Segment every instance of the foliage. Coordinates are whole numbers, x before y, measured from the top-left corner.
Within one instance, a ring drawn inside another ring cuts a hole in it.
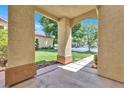
[[[97,47],[97,34],[98,26],[95,25],[90,23],[86,25],[84,25],[80,22],[78,22],[72,29],[72,42],[73,46],[77,47],[80,46],[88,45],[88,48],[90,52],[91,48],[96,47]],[[44,26],[44,29],[46,36],[49,36],[53,38],[53,45],[54,47],[56,43],[57,45],[57,35],[58,27],[56,22],[52,20],[45,17],[41,17],[40,22],[41,25]]]
[[[97,54],[95,54],[94,57],[94,62],[97,66],[98,65],[97,61],[98,59],[97,58]]]
[[[46,36],[49,36],[53,38],[53,47],[56,43],[57,45],[57,36],[58,26],[56,22],[50,19],[43,16],[42,18],[41,16],[40,23],[44,28],[44,29]]]
[[[0,58],[8,59],[7,58],[7,47],[8,41],[8,37],[7,34],[8,36],[8,31],[3,29],[0,29]]]
[[[90,51],[92,49],[90,48],[97,47],[97,41],[98,39],[97,38],[98,26],[91,23],[90,23],[86,25],[84,29],[85,29],[84,32],[85,36],[84,34],[85,38],[84,36],[85,40],[85,41],[88,46],[88,51]]]
[[[72,29],[72,39],[73,45],[75,45],[77,47],[83,45],[84,45],[85,41],[83,37],[84,37],[84,32],[83,34],[84,29],[83,24],[80,22],[76,24]]]
[[[85,25],[84,25],[80,22],[76,24],[72,29],[72,31],[73,43],[77,45],[78,46],[88,45],[88,50],[90,51],[91,48],[96,47],[97,47],[97,38],[98,26],[91,23],[89,23]]]
[[[37,38],[35,41],[35,50],[38,50],[39,48],[39,40]]]

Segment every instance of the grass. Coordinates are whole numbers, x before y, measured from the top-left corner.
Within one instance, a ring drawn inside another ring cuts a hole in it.
[[[51,49],[40,49],[36,51],[35,52],[35,61],[37,64],[41,64],[48,63],[51,61],[55,61],[57,58],[57,50]],[[89,56],[93,54],[95,54],[95,52],[72,52],[73,61],[77,61],[84,58]]]
[[[53,49],[41,49],[36,51],[35,52],[35,62],[39,64],[44,63],[49,63],[49,61],[56,60],[57,58],[57,51]]]
[[[84,58],[88,57],[88,56],[96,54],[95,52],[88,52],[90,51],[82,52],[75,52],[73,51],[72,53],[73,61],[77,61]]]

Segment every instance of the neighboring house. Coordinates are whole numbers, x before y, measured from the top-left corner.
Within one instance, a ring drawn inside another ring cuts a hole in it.
[[[35,34],[35,40],[38,39],[39,43],[39,48],[46,48],[53,47],[53,39],[50,37],[37,34]]]
[[[8,21],[0,17],[0,29],[8,29]]]

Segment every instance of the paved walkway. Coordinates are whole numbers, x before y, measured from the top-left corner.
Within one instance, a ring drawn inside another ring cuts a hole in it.
[[[4,83],[5,79],[5,72],[4,71],[0,71],[0,88],[5,86],[5,81]]]
[[[91,62],[86,65],[86,66],[82,63],[83,66],[80,67],[83,67],[79,69],[74,71],[73,70],[62,68],[66,66],[59,64],[52,65],[38,70],[37,71],[37,76],[34,78],[21,83],[12,87],[16,88],[112,88],[116,87],[118,88],[123,87],[124,89],[124,84],[123,84],[119,82],[115,81],[105,78],[101,77],[97,75],[97,70],[92,68],[91,67],[92,62]],[[81,63],[81,61],[79,62]]]
[[[38,88],[110,88],[119,87],[117,88],[123,87],[124,89],[124,84],[123,84],[119,82],[104,78],[97,75],[97,70],[92,68],[91,67],[91,63],[92,65],[91,61],[89,64],[82,68],[77,71],[70,71],[67,69],[63,69],[61,64],[57,64],[46,67],[38,70],[37,72],[37,76],[33,79],[28,80],[15,86],[12,87],[24,87],[25,89],[25,87],[29,88],[27,87]]]
[[[58,66],[64,69],[69,71],[76,72],[83,68],[84,67],[91,62],[94,58],[94,56],[92,55],[88,57],[83,59],[76,62],[71,63],[63,66]]]

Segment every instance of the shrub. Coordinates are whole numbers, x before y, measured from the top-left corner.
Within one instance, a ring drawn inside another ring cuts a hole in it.
[[[8,31],[6,30],[0,29],[0,56],[2,56],[7,59],[7,47],[8,41],[8,37],[7,34],[8,36]]]
[[[39,40],[37,38],[35,41],[35,50],[38,50],[39,48]]]
[[[97,66],[97,54],[95,54],[94,57],[94,62]]]

